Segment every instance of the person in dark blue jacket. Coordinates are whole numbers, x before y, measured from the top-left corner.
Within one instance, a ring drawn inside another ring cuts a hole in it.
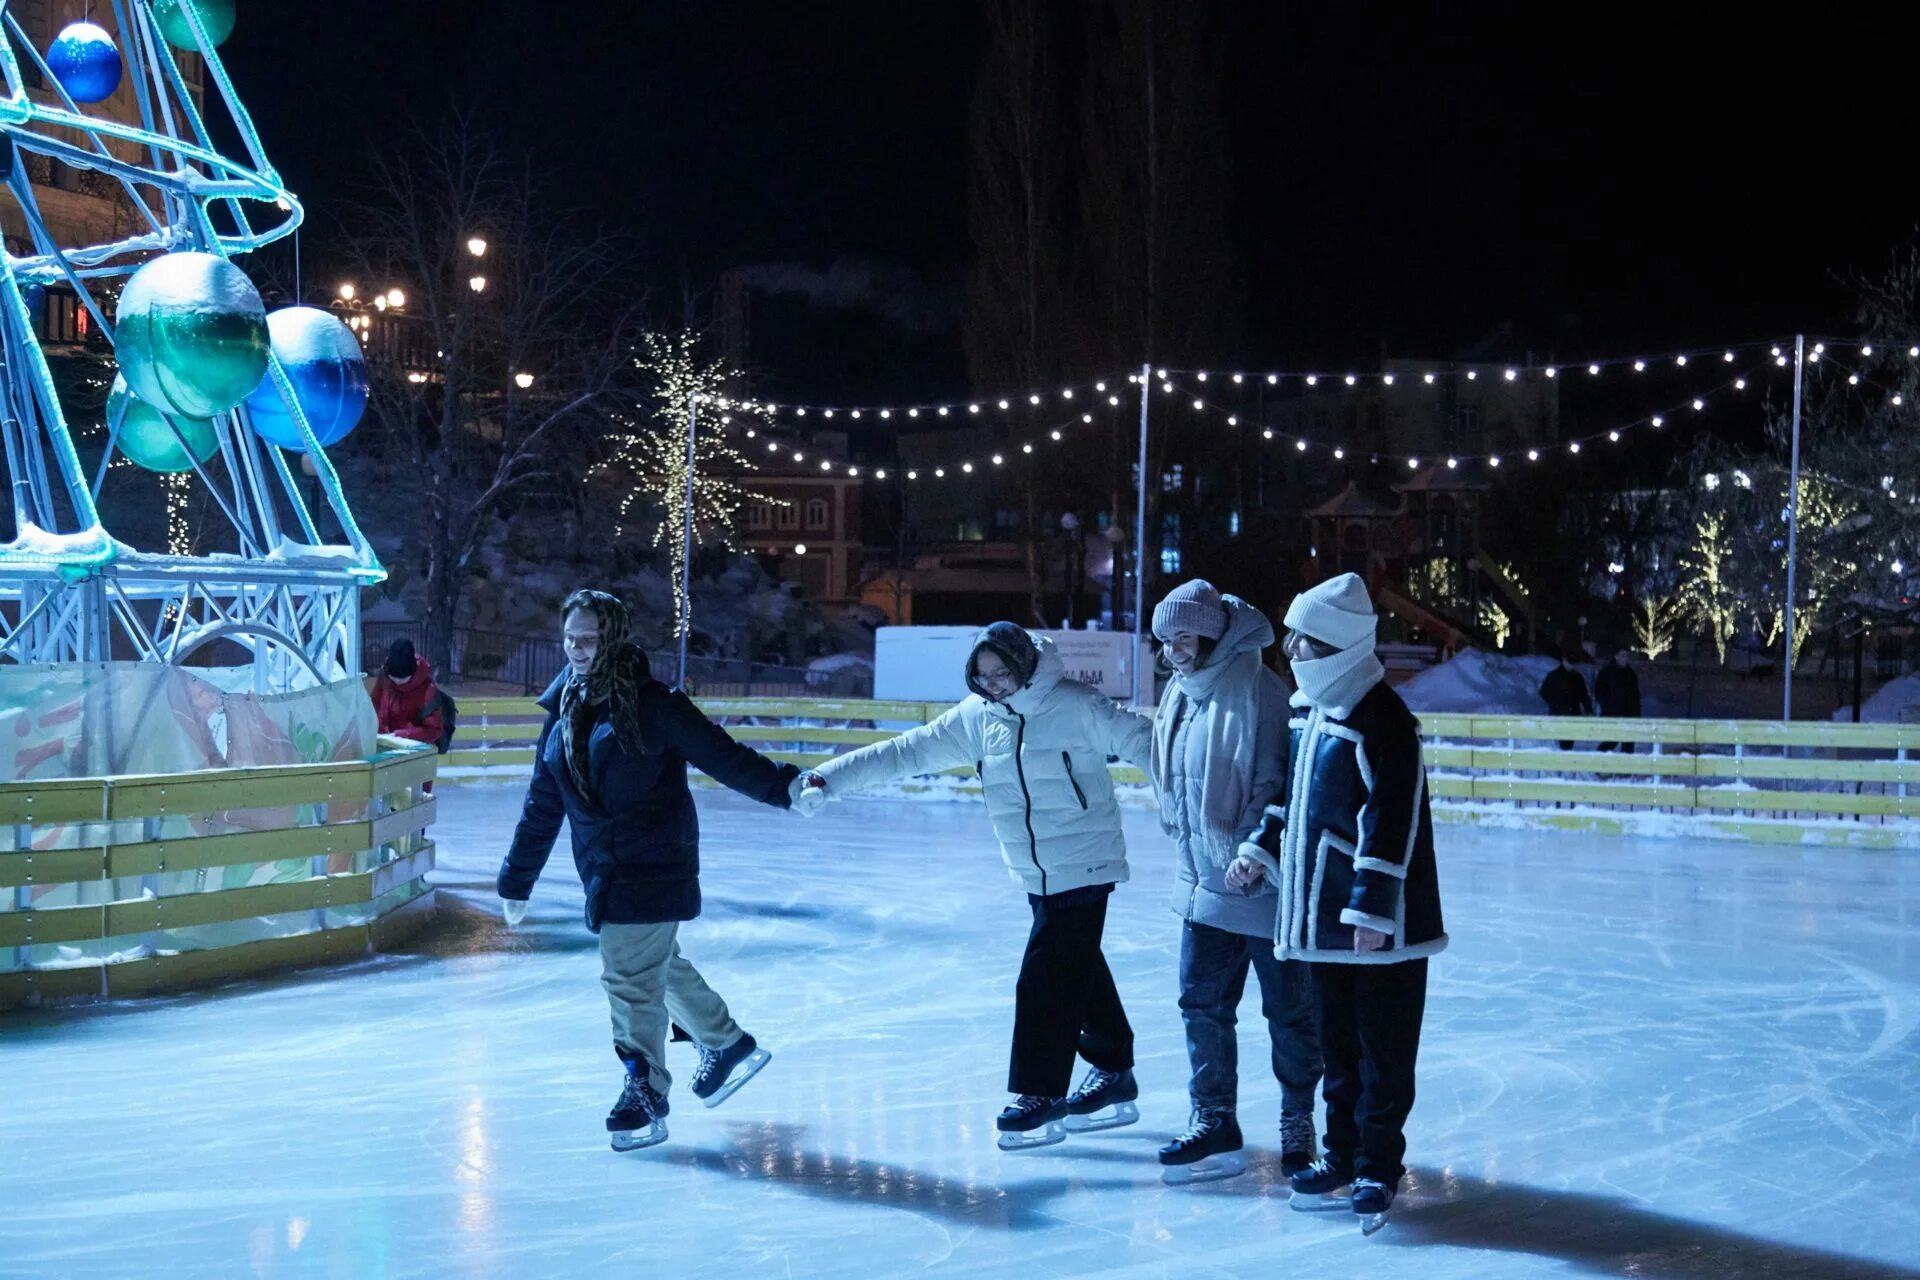
[[[1404,1125],[1413,1103],[1429,958],[1447,947],[1436,872],[1432,826],[1417,720],[1387,682],[1374,650],[1377,618],[1363,581],[1346,573],[1297,596],[1286,614],[1286,649],[1297,685],[1290,784],[1227,869],[1228,886],[1245,886],[1271,874],[1277,889],[1276,955],[1306,961],[1316,986],[1317,1022],[1324,1056],[1325,1158],[1290,1177],[1295,1208],[1351,1207],[1369,1233],[1384,1222],[1404,1172]],[[1334,1194],[1351,1185],[1350,1202]]]
[[[599,591],[577,591],[562,606],[563,641],[568,667],[539,700],[549,715],[538,741],[532,783],[497,885],[508,925],[518,925],[564,819],[570,828],[574,860],[585,890],[585,922],[598,937],[616,1053],[626,1068],[626,1086],[605,1123],[617,1151],[664,1141],[670,1079],[663,1062],[670,1020],[689,1033],[702,1055],[691,1088],[709,1107],[719,1104],[758,1070],[770,1056],[735,1022],[723,1000],[679,952],[677,927],[700,914],[698,818],[686,775],[689,762],[725,786],[774,807],[791,808],[800,773],[737,742],[700,712],[686,696],[652,679],[646,655],[632,640],[629,612],[619,600]]]

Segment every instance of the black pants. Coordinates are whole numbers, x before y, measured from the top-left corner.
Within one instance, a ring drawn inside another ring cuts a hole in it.
[[[1354,1173],[1396,1187],[1404,1171],[1405,1139],[1403,1129],[1415,1098],[1415,1068],[1426,993],[1427,960],[1423,958],[1388,964],[1315,963],[1310,966],[1315,979],[1320,1037],[1325,1063],[1323,1094],[1327,1104],[1325,1145],[1330,1159],[1353,1162]]]
[[[1133,1035],[1110,971],[1100,950],[1110,886],[1098,886],[1098,892],[1075,891],[1049,897],[1029,895],[1033,921],[1017,984],[1015,1018],[1008,1082],[1009,1092],[1057,1098],[1067,1096],[1076,1052],[1094,1066],[1107,1071],[1129,1070],[1133,1064]]]

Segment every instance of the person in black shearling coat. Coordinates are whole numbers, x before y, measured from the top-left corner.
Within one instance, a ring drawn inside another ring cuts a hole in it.
[[[1288,610],[1286,647],[1295,677],[1292,770],[1287,794],[1277,800],[1228,870],[1228,884],[1238,886],[1272,875],[1277,888],[1276,955],[1307,961],[1315,982],[1326,1104],[1325,1158],[1290,1179],[1294,1193],[1310,1200],[1353,1185],[1352,1210],[1370,1216],[1387,1212],[1404,1172],[1404,1123],[1412,1107],[1429,958],[1447,947],[1436,873],[1432,825],[1417,720],[1387,682],[1373,650],[1377,620],[1363,582],[1348,573],[1299,595]]]

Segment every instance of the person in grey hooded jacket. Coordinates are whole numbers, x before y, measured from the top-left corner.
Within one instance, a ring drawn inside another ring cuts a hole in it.
[[[1226,869],[1260,823],[1266,805],[1284,798],[1289,774],[1289,712],[1286,687],[1260,658],[1275,637],[1271,623],[1256,607],[1195,579],[1172,591],[1153,612],[1153,630],[1172,678],[1156,715],[1151,775],[1159,800],[1162,825],[1177,845],[1174,909],[1184,917],[1180,955],[1180,1002],[1190,1061],[1191,1125],[1158,1153],[1170,1182],[1194,1181],[1243,1173],[1242,1138],[1237,1122],[1237,1012],[1251,967],[1257,977],[1271,1044],[1271,1066],[1282,1089],[1282,1171],[1289,1175],[1311,1164],[1315,1150],[1314,1105],[1321,1072],[1311,976],[1302,961],[1278,959],[1271,945],[1278,896],[1269,880],[1241,889],[1226,885]]]
[[[1101,947],[1108,896],[1129,875],[1118,805],[1107,762],[1111,755],[1145,769],[1152,723],[1068,675],[1050,643],[1009,622],[995,622],[980,633],[967,661],[967,683],[973,694],[926,725],[827,761],[808,777],[798,803],[804,813],[831,798],[906,777],[963,767],[976,771],[1007,872],[1027,893],[1034,920],[1017,982],[1009,1090],[1019,1096],[995,1121],[1005,1150],[1059,1142],[1066,1132],[1112,1127],[1138,1119],[1133,1068],[1133,1034]],[[1068,1090],[1076,1051],[1092,1067],[1070,1096]]]

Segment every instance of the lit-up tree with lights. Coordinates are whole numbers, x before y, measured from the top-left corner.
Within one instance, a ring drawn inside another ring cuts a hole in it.
[[[676,607],[683,635],[690,616],[685,593],[690,547],[697,542],[731,546],[731,533],[741,506],[758,496],[739,479],[755,470],[752,462],[730,441],[729,432],[744,420],[761,421],[766,416],[760,408],[728,398],[727,389],[737,372],[701,353],[699,335],[685,330],[677,334],[647,333],[634,364],[646,381],[630,415],[620,415],[611,455],[594,470],[618,478],[625,486],[617,512],[616,538],[635,530],[651,508],[659,511],[650,544],[670,549]]]

